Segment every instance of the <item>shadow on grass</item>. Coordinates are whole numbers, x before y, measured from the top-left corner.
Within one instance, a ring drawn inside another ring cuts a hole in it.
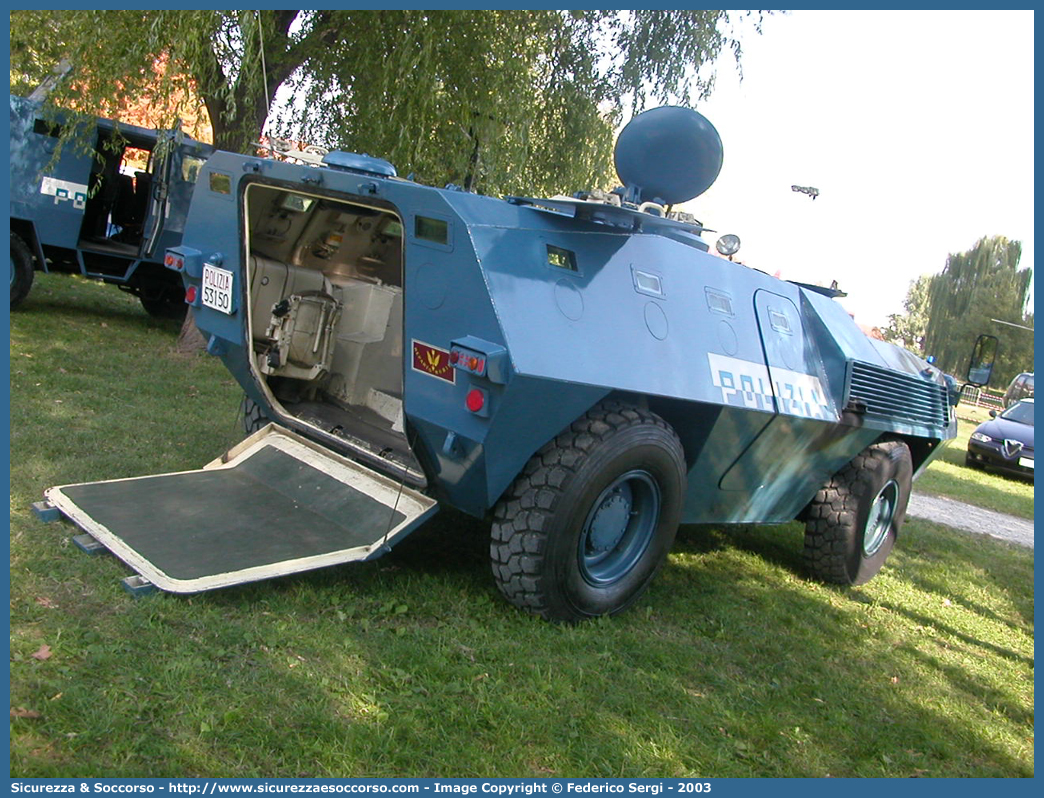
[[[984,649],[1007,659],[1032,667],[1034,663],[1034,657],[1022,655],[1008,648],[1000,646],[970,635],[961,631],[955,627],[941,622],[937,619],[925,614],[914,611],[907,607],[884,601],[880,601],[879,606],[903,616],[915,624],[926,628],[930,628],[961,641],[974,649]],[[980,613],[974,608],[967,608],[976,614]],[[970,653],[977,653],[969,649]]]
[[[684,525],[680,527],[673,552],[708,553],[728,548],[734,548],[754,555],[785,569],[795,576],[806,577],[803,561],[803,526],[797,522],[775,525]]]
[[[684,528],[679,552],[638,606],[616,619],[572,627],[537,622],[493,598],[484,524],[446,514],[381,559],[190,597],[156,595],[137,601],[94,590],[64,622],[65,635],[57,660],[74,681],[42,664],[31,669],[16,661],[13,676],[20,696],[65,694],[61,702],[48,706],[48,726],[14,726],[13,772],[37,775],[70,775],[85,755],[117,764],[107,775],[362,776],[690,775],[773,776],[1031,775],[1031,768],[996,741],[976,719],[936,711],[953,700],[988,705],[1014,723],[1032,724],[1031,711],[972,674],[866,622],[868,612],[884,609],[916,624],[939,624],[903,607],[786,579],[800,552],[779,529],[755,528],[730,537],[710,528]],[[915,685],[897,651],[928,666],[938,681]],[[997,646],[984,647],[1026,665],[1027,659]],[[974,756],[984,763],[965,772],[964,756]],[[136,651],[157,651],[146,668]],[[982,643],[967,639],[972,656]]]
[[[93,321],[141,323],[145,322],[148,327],[170,330],[176,335],[181,325],[180,321],[152,316],[145,311],[138,299],[114,285],[58,273],[47,274],[37,273],[30,294],[13,313],[18,316],[46,316],[57,314],[61,317],[89,322]]]
[[[80,303],[68,303],[60,301],[50,302],[45,299],[19,308],[17,313],[27,315],[58,315],[66,320],[77,320],[87,323],[103,322],[108,323],[124,323],[139,324],[146,328],[171,332],[173,343],[181,327],[181,321],[151,316],[142,309],[129,305],[124,307],[111,305],[95,306],[86,306]]]
[[[890,559],[891,567],[900,567],[903,579],[914,588],[927,594],[938,596],[940,601],[954,600],[979,616],[1006,626],[1014,631],[1032,636],[1034,629],[1034,594],[1014,588],[1032,579],[1033,563],[1032,553],[1018,546],[924,521],[920,520],[906,526]],[[999,591],[1011,608],[1008,614],[984,605],[978,597]],[[976,563],[978,567],[970,571],[968,563]]]

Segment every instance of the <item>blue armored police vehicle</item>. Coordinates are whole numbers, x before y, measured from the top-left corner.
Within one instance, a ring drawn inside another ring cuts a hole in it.
[[[499,199],[402,180],[388,161],[334,151],[320,168],[217,152],[203,166],[181,245],[167,250],[165,264],[181,277],[199,329],[245,390],[252,435],[198,472],[51,488],[41,512],[66,515],[133,567],[140,582],[173,592],[190,592],[378,556],[444,505],[490,521],[493,579],[509,602],[549,619],[574,620],[618,612],[635,601],[665,561],[679,524],[773,524],[803,519],[810,575],[838,584],[862,584],[880,569],[903,522],[913,479],[955,434],[953,384],[910,352],[864,335],[828,289],[783,281],[709,252],[700,223],[669,208],[708,189],[722,165],[721,139],[707,120],[690,108],[664,107],[636,116],[619,137],[615,158],[623,189],[568,197]]]
[[[11,148],[10,197],[11,250],[11,308],[19,304],[30,292],[35,270],[77,273],[113,284],[138,296],[146,311],[158,316],[184,314],[183,290],[180,279],[162,266],[164,250],[179,243],[196,178],[212,148],[174,131],[158,131],[98,118],[87,148],[69,140],[56,155],[65,119],[61,114],[46,113],[41,101],[11,96],[10,101]]]

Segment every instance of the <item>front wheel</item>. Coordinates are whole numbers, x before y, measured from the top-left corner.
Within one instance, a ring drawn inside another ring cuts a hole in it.
[[[645,410],[608,401],[591,410],[533,456],[522,473],[494,509],[491,556],[494,577],[502,594],[515,605],[550,620],[575,621],[622,611],[641,595],[665,560],[680,521],[686,472],[683,450],[677,435],[661,418]]]
[[[912,460],[908,447],[900,441],[888,441],[871,445],[834,476],[816,495],[808,509],[805,536],[804,554],[807,567],[815,578],[826,582],[854,586],[864,584],[877,574],[892,549],[899,529],[905,517],[912,484]]]
[[[20,236],[11,232],[10,296],[10,307],[14,308],[28,295],[34,279],[33,256],[28,246]]]

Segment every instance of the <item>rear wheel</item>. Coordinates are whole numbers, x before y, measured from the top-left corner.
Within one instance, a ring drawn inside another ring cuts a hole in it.
[[[244,430],[248,435],[253,433],[259,430],[269,423],[269,419],[264,414],[260,406],[248,396],[244,395],[241,406]]]
[[[188,307],[180,290],[162,290],[140,295],[139,300],[142,306],[150,316],[167,319],[180,320],[184,319]]]
[[[493,573],[499,589],[511,603],[550,620],[573,621],[620,612],[638,599],[665,560],[680,520],[686,472],[682,447],[675,432],[659,417],[647,411],[615,402],[601,404],[577,421],[533,457],[494,510],[491,550]]]
[[[822,581],[853,586],[866,583],[878,572],[892,549],[899,529],[905,517],[912,481],[912,461],[908,447],[900,441],[887,441],[868,447],[832,478],[816,495],[807,512],[804,554],[806,563],[813,576]]]
[[[31,288],[34,276],[33,257],[29,247],[19,235],[11,232],[10,301],[10,307],[14,308],[27,296]]]
[[[184,318],[186,309],[186,305],[181,298],[173,299],[166,298],[157,300],[155,299],[145,299],[143,296],[140,300],[143,307],[149,315],[158,318],[180,320]]]

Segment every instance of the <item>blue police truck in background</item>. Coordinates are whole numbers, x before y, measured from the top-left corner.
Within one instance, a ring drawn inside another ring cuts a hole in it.
[[[14,96],[10,97],[11,148],[10,199],[11,248],[11,308],[17,306],[30,292],[35,270],[77,273],[113,284],[137,296],[148,313],[163,316],[184,314],[183,287],[162,265],[164,249],[179,243],[196,178],[213,148],[175,131],[157,131],[98,118],[87,149],[67,141],[55,159],[63,118],[45,113],[41,102]]]
[[[209,352],[221,358],[246,391],[252,435],[200,471],[50,488],[40,512],[68,517],[139,572],[134,585],[188,593],[379,556],[443,505],[490,521],[493,580],[509,602],[548,619],[570,621],[619,612],[633,603],[664,563],[680,523],[741,524],[804,521],[807,570],[818,579],[848,585],[865,583],[883,566],[905,517],[912,480],[956,433],[954,381],[906,350],[866,337],[837,300],[836,290],[781,280],[710,252],[699,222],[670,208],[707,190],[723,164],[721,141],[711,123],[690,108],[664,107],[639,115],[621,132],[614,155],[622,189],[563,197],[499,199],[402,180],[387,160],[333,151],[320,168],[217,151],[202,168],[181,245],[168,249],[164,264],[180,278]]]

